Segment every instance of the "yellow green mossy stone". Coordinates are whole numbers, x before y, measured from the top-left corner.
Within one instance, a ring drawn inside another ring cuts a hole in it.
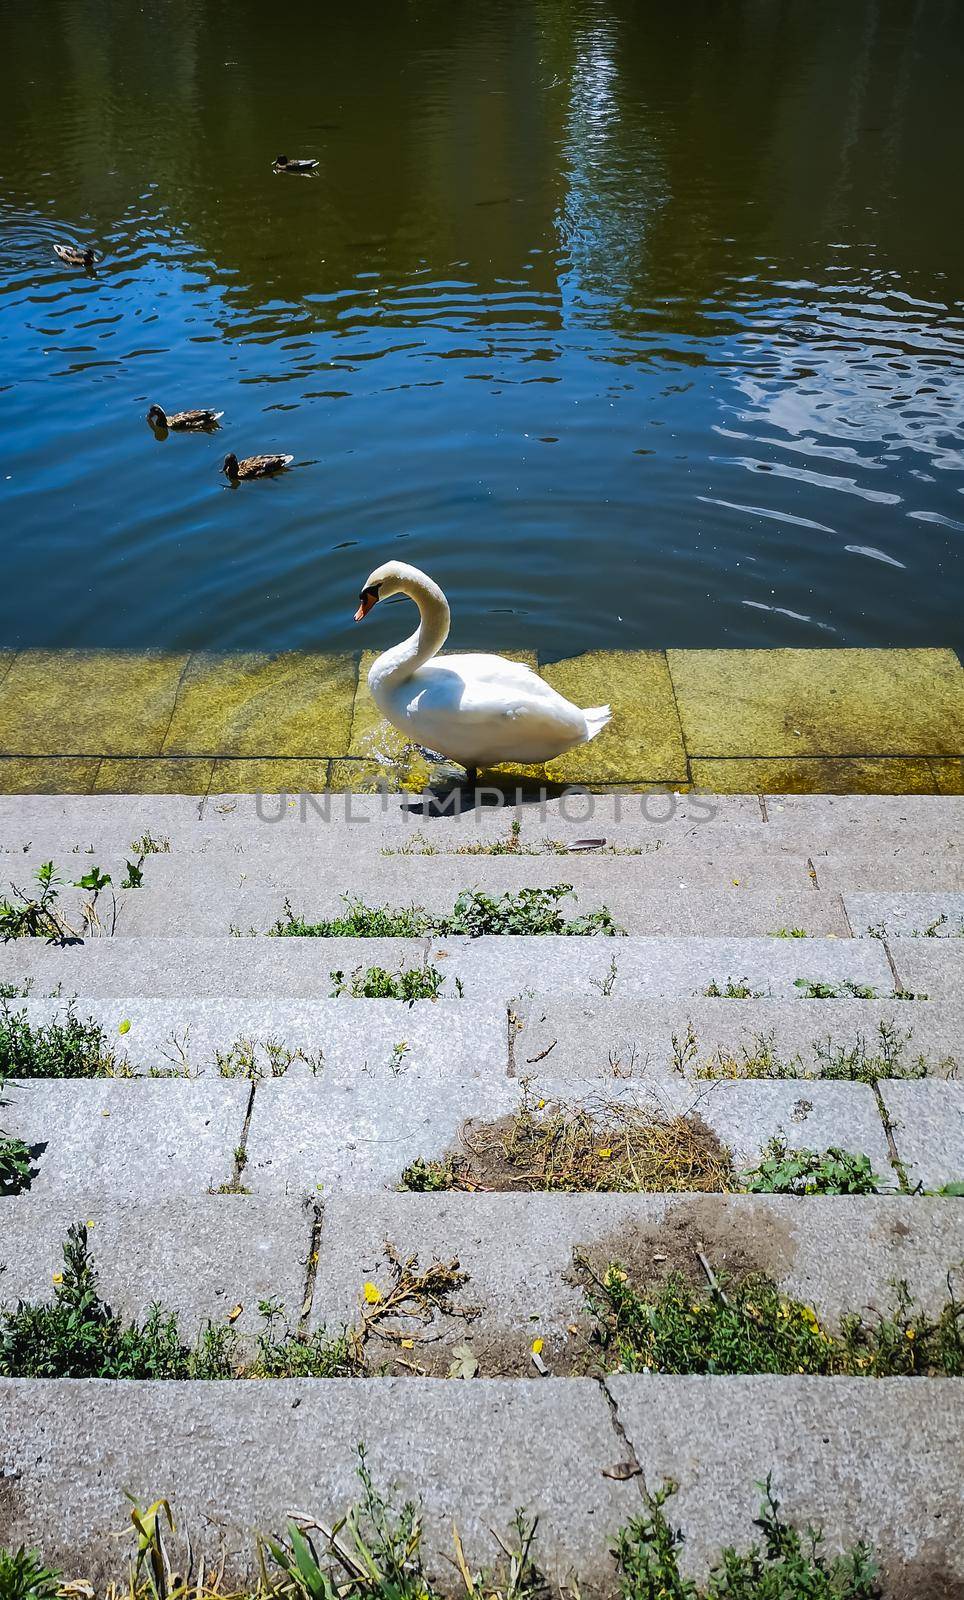
[[[4,678],[12,665],[16,655],[14,650],[4,649],[0,651],[0,684],[2,684]]]
[[[964,795],[964,758],[931,759],[931,763],[940,793],[951,795]]]
[[[149,651],[28,651],[19,652],[0,685],[0,753],[31,755],[159,755],[175,703],[178,685],[188,657]]]
[[[596,738],[547,764],[546,771],[552,781],[563,783],[617,783],[630,781],[683,782],[687,780],[687,766],[680,725],[664,653],[656,651],[597,651],[542,666],[541,675],[559,692],[583,708],[609,703],[613,711],[611,723]]]
[[[292,758],[268,759],[246,758],[242,759],[222,759],[215,762],[210,787],[210,794],[249,794],[264,793],[311,794],[320,793],[328,787],[330,763],[327,758],[314,759]]]
[[[338,758],[331,763],[330,786],[332,790],[359,793],[422,793],[433,784],[434,767],[416,752],[405,764],[401,765],[362,758]]]
[[[351,655],[287,652],[272,654],[226,654],[198,653],[189,658],[162,753],[246,757],[323,757],[347,751],[355,683],[355,665]]]
[[[691,759],[693,786],[710,793],[731,794],[935,794],[939,789],[931,764],[925,758],[810,758],[795,759]]]
[[[964,670],[954,652],[946,649],[774,649],[766,650],[670,650],[666,653],[690,757],[868,756],[960,755],[964,750]]]
[[[84,794],[92,792],[99,765],[99,758],[35,758],[1,757],[0,762],[0,794]]]
[[[100,794],[207,794],[214,766],[213,760],[148,758],[123,759],[106,758],[100,764],[92,792]]]

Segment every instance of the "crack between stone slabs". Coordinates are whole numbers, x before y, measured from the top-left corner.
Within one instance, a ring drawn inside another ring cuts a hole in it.
[[[622,1460],[627,1462],[634,1470],[632,1474],[642,1500],[648,1507],[652,1507],[652,1500],[638,1456],[619,1415],[618,1403],[609,1388],[605,1377],[598,1377],[594,1379],[601,1392],[607,1405],[614,1433],[624,1452]]]
[[[899,1153],[894,1135],[894,1124],[887,1109],[879,1083],[875,1081],[870,1086],[873,1091],[886,1140],[891,1164],[897,1177],[901,1192],[908,1195],[912,1192],[905,1166]]]
[[[246,1111],[238,1144],[235,1149],[232,1182],[237,1189],[241,1188],[243,1174],[246,1167],[247,1144],[254,1106],[257,1083],[252,1082],[250,1089]]]
[[[809,856],[806,859],[806,867],[812,888],[819,890],[820,886],[816,867],[813,858]]]
[[[765,795],[760,792],[757,797],[761,813],[761,820],[765,825],[769,822],[768,810]]]
[[[891,952],[888,939],[886,937],[881,940],[883,948],[893,979],[895,990],[902,990],[905,986],[901,980],[899,973]]]
[[[307,1336],[309,1320],[312,1308],[318,1269],[318,1263],[324,1214],[324,1206],[322,1201],[312,1201],[311,1206],[311,1219],[309,1234],[308,1250],[305,1265],[306,1269],[305,1288],[298,1324],[299,1336]]]
[[[507,1056],[506,1077],[512,1079],[518,1076],[515,1055],[515,1044],[517,1035],[523,1029],[510,1001],[506,1008],[507,1026]]]

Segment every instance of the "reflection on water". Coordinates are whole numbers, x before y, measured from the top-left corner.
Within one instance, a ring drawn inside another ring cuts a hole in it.
[[[289,4],[282,36],[248,0],[107,10],[95,0],[48,0],[40,42],[34,10],[3,0],[0,223],[0,494],[5,582],[0,590],[0,644],[355,648],[354,598],[369,569],[393,554],[429,568],[455,608],[453,643],[564,654],[587,648],[663,645],[960,643],[964,501],[964,235],[959,182],[964,15],[956,0],[749,0],[670,7],[630,0],[435,0],[338,10]],[[226,453],[293,452],[296,466],[282,479],[228,488],[218,469]],[[226,411],[219,434],[153,436],[144,416],[153,401],[170,410],[207,405]],[[64,239],[104,251],[93,276],[62,266],[50,248]],[[280,150],[321,161],[312,178],[271,172]],[[385,624],[370,624],[365,643],[388,643]]]

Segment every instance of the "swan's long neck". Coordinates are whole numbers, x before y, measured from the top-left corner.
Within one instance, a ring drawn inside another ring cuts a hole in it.
[[[370,685],[377,681],[382,688],[403,683],[423,664],[435,656],[446,640],[450,626],[450,611],[444,592],[425,574],[418,577],[407,577],[399,584],[400,591],[414,601],[420,613],[419,626],[410,637],[382,654],[373,665],[369,674]]]

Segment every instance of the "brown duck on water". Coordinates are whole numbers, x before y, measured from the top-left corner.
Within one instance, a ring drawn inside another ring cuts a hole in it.
[[[206,408],[182,411],[167,415],[159,405],[153,404],[146,415],[149,423],[155,430],[166,429],[184,431],[216,430],[220,418],[224,415],[223,411],[216,411]]]
[[[286,469],[294,460],[293,454],[267,454],[240,459],[233,453],[229,453],[224,459],[222,470],[231,482],[235,482],[273,475]]]
[[[313,172],[319,165],[318,159],[289,158],[285,155],[278,155],[272,164],[273,170],[281,172],[308,173]]]
[[[53,244],[53,251],[62,261],[71,266],[82,266],[89,270],[93,268],[96,258],[92,247],[88,246],[83,250],[75,246],[59,244]]]

